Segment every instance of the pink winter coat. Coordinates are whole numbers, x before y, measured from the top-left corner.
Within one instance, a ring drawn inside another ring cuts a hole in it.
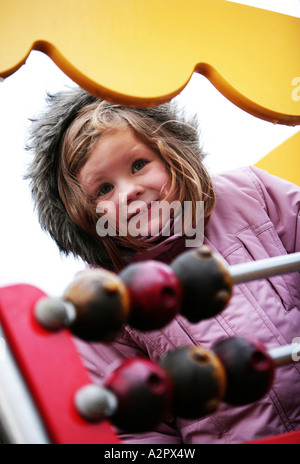
[[[157,362],[166,352],[182,346],[194,344],[210,348],[212,344],[228,336],[250,335],[260,340],[269,348],[291,343],[293,339],[300,336],[300,272],[235,285],[233,296],[225,310],[217,317],[194,324],[190,323],[181,315],[162,330],[144,333],[125,327],[112,345],[88,344],[78,340],[77,345],[83,360],[94,382],[101,384],[107,372],[115,367],[120,359],[138,356],[146,356]],[[216,205],[205,231],[204,243],[223,256],[230,265],[300,251],[300,188],[254,167],[247,167],[215,176]],[[277,369],[274,383],[269,393],[259,402],[241,407],[231,407],[223,403],[216,413],[202,419],[193,421],[170,417],[155,430],[138,435],[119,434],[124,443],[169,444],[198,444],[203,443],[224,444],[239,443],[300,429],[300,362]],[[155,258],[168,263],[184,250],[184,237],[168,237],[164,242],[153,248],[145,259]]]

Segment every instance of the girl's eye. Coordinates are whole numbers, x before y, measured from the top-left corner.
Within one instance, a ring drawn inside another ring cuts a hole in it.
[[[142,169],[147,163],[147,161],[145,160],[138,160],[133,163],[133,170],[132,168],[133,173],[134,173]]]
[[[114,187],[110,184],[103,184],[99,189],[97,192],[97,196],[100,196],[108,194],[113,188]]]

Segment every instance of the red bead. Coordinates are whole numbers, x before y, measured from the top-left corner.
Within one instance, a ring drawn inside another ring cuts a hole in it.
[[[212,413],[216,411],[225,393],[226,383],[226,379],[224,367],[216,355],[211,351],[198,346],[182,347],[169,353],[167,353],[161,361],[161,365],[169,374],[173,382],[174,394],[173,410],[174,414],[180,417],[188,419],[197,419]]]
[[[130,299],[130,313],[128,323],[133,327],[140,330],[147,331],[160,329],[172,321],[180,311],[182,300],[182,288],[179,280],[173,271],[168,265],[158,261],[150,260],[129,264],[119,275],[129,291]]]
[[[226,372],[227,380],[227,389],[224,397],[224,401],[234,406],[245,405],[257,401],[263,397],[269,390],[273,382],[275,369],[274,362],[261,342],[241,337],[232,337],[221,341],[215,344],[212,348],[223,364]]]
[[[172,400],[173,390],[171,380],[165,371],[158,365],[146,359],[134,358],[125,361],[118,367],[114,370],[106,380],[104,386],[113,392],[117,398],[118,405],[116,411],[110,419],[116,426],[125,431],[130,432],[144,432],[148,430],[152,430],[162,421],[169,410]]]

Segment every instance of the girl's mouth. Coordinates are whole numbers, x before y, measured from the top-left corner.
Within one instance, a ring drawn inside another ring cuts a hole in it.
[[[127,222],[128,222],[134,217],[142,217],[145,213],[149,214],[153,202],[150,202],[149,204],[142,208],[137,208],[135,212],[128,214],[128,217]]]

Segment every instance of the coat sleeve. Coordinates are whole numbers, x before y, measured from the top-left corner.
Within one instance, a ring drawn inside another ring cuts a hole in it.
[[[260,191],[264,198],[268,214],[287,252],[292,253],[300,251],[300,187],[283,179],[272,175],[265,171],[255,167],[250,167],[251,170],[257,178]]]
[[[74,338],[74,342],[84,365],[86,368],[92,381],[96,384],[101,385],[109,373],[117,367],[124,359],[136,357],[147,357],[145,353],[134,342],[124,329],[121,336],[111,344],[89,343]],[[175,426],[175,418],[170,415],[154,430],[146,433],[136,434],[128,434],[116,429],[116,433],[123,444],[168,444],[173,445],[182,443],[182,439]]]

